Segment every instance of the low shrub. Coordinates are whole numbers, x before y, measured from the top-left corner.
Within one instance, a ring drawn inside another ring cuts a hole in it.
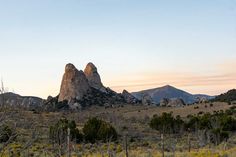
[[[110,141],[116,141],[118,136],[116,131],[114,127],[110,124],[104,121],[100,120],[96,118],[92,118],[88,120],[84,126],[83,131],[85,140],[88,142],[95,143],[97,141],[101,141],[105,142]]]

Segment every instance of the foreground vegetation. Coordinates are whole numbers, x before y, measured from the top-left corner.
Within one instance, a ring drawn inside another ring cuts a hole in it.
[[[164,151],[164,156],[213,156],[226,157],[224,156],[234,157],[236,150],[235,119],[235,106],[222,103],[208,103],[189,106],[182,108],[166,108],[147,106],[136,106],[122,105],[125,107],[111,108],[97,107],[88,109],[77,113],[67,112],[44,112],[28,111],[18,108],[8,108],[2,107],[0,113],[1,121],[0,156],[90,156],[124,156],[128,153],[128,156],[162,156]],[[68,139],[68,128],[70,129],[69,140]],[[223,106],[224,110],[216,110]],[[186,112],[192,114],[186,116]]]

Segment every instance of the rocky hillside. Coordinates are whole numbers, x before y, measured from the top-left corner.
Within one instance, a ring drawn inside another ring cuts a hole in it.
[[[141,91],[132,93],[135,97],[141,100],[145,95],[150,95],[150,96],[153,100],[156,103],[160,103],[160,101],[166,98],[168,99],[177,98],[181,99],[186,103],[188,104],[193,103],[197,101],[212,99],[213,97],[206,95],[194,95],[184,91],[176,88],[169,85],[165,86],[158,88],[146,90]]]
[[[0,105],[13,106],[17,106],[29,108],[35,108],[39,107],[43,105],[43,99],[39,98],[40,97],[27,96],[23,96],[13,93],[9,92],[9,93],[0,94]]]

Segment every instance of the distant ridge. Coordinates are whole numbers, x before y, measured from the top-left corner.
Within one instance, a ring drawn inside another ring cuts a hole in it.
[[[6,92],[8,93],[0,94],[0,103],[1,105],[14,106],[19,106],[23,107],[32,108],[38,107],[43,105],[43,99],[39,98],[40,97],[30,96],[21,96],[21,95],[10,92]]]
[[[215,97],[214,101],[227,102],[236,101],[236,89],[232,89],[230,90],[225,93],[219,95]]]
[[[201,94],[197,94],[195,95],[174,87],[169,85],[167,85],[165,86],[156,88],[134,92],[131,94],[134,95],[137,99],[141,100],[144,95],[150,95],[154,102],[156,103],[160,103],[161,100],[165,98],[171,99],[172,98],[177,98],[181,99],[186,103],[191,104],[189,103],[193,103],[199,100],[200,99],[206,99],[208,100],[214,98],[214,97],[207,95]]]

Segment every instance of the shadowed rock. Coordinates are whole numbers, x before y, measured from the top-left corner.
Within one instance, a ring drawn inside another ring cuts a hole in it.
[[[126,90],[123,90],[122,95],[127,103],[133,104],[138,102],[138,100],[131,94]]]
[[[85,73],[87,80],[88,78],[89,85],[94,88],[99,89],[104,90],[104,87],[101,81],[101,79],[96,67],[93,63],[89,62],[91,63],[88,63],[84,71],[84,75]]]

